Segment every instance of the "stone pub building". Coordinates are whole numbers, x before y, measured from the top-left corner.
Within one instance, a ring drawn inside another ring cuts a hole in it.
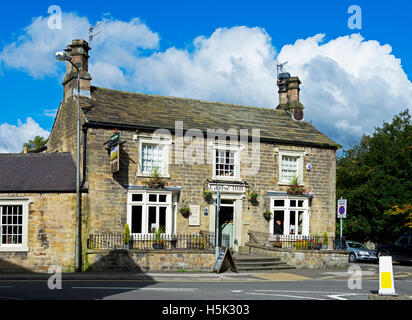
[[[278,80],[279,103],[271,108],[263,108],[164,96],[127,92],[92,86],[92,76],[88,72],[89,46],[85,40],[74,40],[66,47],[66,53],[80,70],[81,138],[80,160],[82,188],[81,228],[83,269],[107,266],[109,251],[115,251],[110,245],[104,250],[90,247],[91,235],[122,235],[128,223],[131,239],[146,239],[162,226],[169,237],[184,235],[213,235],[215,231],[217,190],[220,189],[221,201],[219,217],[219,230],[224,235],[225,245],[240,253],[246,251],[251,231],[265,236],[269,242],[274,239],[275,220],[281,220],[284,235],[297,237],[326,233],[333,238],[335,232],[335,172],[337,144],[309,123],[304,121],[304,106],[299,102],[300,80],[285,73],[280,74]],[[65,272],[74,269],[74,242],[75,214],[74,165],[76,157],[77,97],[77,72],[67,61],[67,70],[63,83],[63,96],[48,140],[46,153],[22,155],[0,155],[0,167],[7,157],[28,159],[45,157],[64,158],[65,166],[48,165],[56,168],[54,180],[66,181],[68,185],[35,190],[13,189],[6,183],[0,184],[0,212],[2,223],[0,250],[0,261],[38,271],[54,264],[62,266]],[[214,260],[213,250],[169,250],[144,250],[132,249],[125,253],[137,268],[144,270],[166,269],[211,270]],[[119,152],[111,158],[105,143],[113,136],[113,129],[117,129],[120,134]],[[306,190],[301,194],[291,194],[287,192],[294,176]],[[155,168],[164,184],[161,188],[148,183]],[[7,218],[16,211],[24,218],[9,226]],[[14,242],[7,237],[15,225],[17,238]],[[189,217],[181,213],[181,207],[190,207]],[[118,159],[118,170],[112,168],[111,161]],[[265,220],[264,210],[271,211],[271,216]],[[255,201],[249,197],[253,192],[258,195]],[[204,199],[205,190],[212,199]],[[33,175],[35,169],[29,170],[28,177]],[[127,259],[116,256],[117,262]]]

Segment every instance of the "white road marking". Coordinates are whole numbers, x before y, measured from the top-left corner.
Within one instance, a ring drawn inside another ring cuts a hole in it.
[[[107,290],[134,290],[141,291],[139,290],[154,291],[165,291],[184,292],[192,292],[198,290],[197,288],[160,288],[156,287],[152,288],[148,287],[141,288],[137,287],[72,287],[72,289],[80,289]]]
[[[348,293],[350,294],[346,294],[332,295],[328,295],[329,298],[340,300],[349,300],[342,297],[344,296],[354,296],[359,294],[355,293]]]
[[[282,294],[278,294],[262,293],[249,293],[249,292],[245,294],[255,295],[272,296],[282,297],[291,298],[305,299],[316,300],[324,300],[326,299],[310,297],[302,296],[286,295]]]
[[[349,300],[345,298],[342,297],[348,296],[365,295],[369,295],[369,293],[361,292],[356,293],[338,292],[313,291],[307,291],[285,290],[253,290],[256,292],[266,292],[264,293],[259,293],[263,295],[265,294],[268,295],[281,296],[288,297],[288,295],[284,295],[283,293],[287,293],[308,294],[318,294],[325,295],[329,298],[339,300]],[[306,299],[321,300],[327,300],[325,299],[302,296],[293,296],[289,295],[289,297],[302,298]]]
[[[356,293],[340,292],[333,292],[327,291],[329,292],[323,291],[305,291],[289,290],[285,290],[267,289],[268,290],[262,289],[253,290],[256,292],[281,292],[300,293],[306,293],[329,294],[343,295],[348,294],[354,294]],[[370,293],[362,292],[360,292],[358,293],[355,294],[368,294]]]
[[[230,292],[235,293],[240,293],[244,291],[242,290],[233,290]]]

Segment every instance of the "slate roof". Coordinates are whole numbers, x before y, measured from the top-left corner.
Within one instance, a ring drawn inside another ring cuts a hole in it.
[[[127,92],[96,87],[91,87],[91,98],[82,98],[82,105],[88,125],[114,125],[120,127],[150,128],[151,129],[162,128],[174,130],[176,120],[183,121],[184,130],[189,129],[200,129],[203,133],[208,129],[216,129],[220,128],[227,130],[231,128],[240,129],[249,129],[249,136],[253,128],[260,129],[261,140],[268,140],[279,142],[305,144],[337,148],[336,143],[318,130],[311,123],[293,120],[284,110],[277,110],[273,108],[266,108],[245,106],[183,98],[171,97]]]
[[[40,192],[76,192],[76,169],[72,157],[70,153],[49,153],[27,154],[0,154],[0,193],[15,192],[29,192],[33,193]]]

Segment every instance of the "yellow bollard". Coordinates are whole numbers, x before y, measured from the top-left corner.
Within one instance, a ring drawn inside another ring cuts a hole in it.
[[[395,296],[397,295],[395,291],[394,284],[393,270],[392,261],[392,257],[390,256],[383,256],[379,257],[379,295],[388,295]]]

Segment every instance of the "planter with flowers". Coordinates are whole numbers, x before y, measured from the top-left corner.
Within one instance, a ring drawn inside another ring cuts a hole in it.
[[[291,184],[287,190],[288,195],[289,194],[295,195],[299,195],[306,194],[308,190],[303,187],[305,186],[299,185],[299,178],[297,177],[293,177],[291,181]]]
[[[165,227],[163,226],[159,226],[159,228],[157,229],[155,234],[156,238],[156,239],[153,244],[153,248],[156,249],[163,249],[164,247],[164,243],[162,239],[161,240],[161,236],[164,232],[165,234]]]
[[[152,175],[148,182],[148,186],[151,188],[163,188],[165,185],[165,181],[160,177],[160,173],[161,171],[159,168],[155,167],[154,169],[153,167]]]

